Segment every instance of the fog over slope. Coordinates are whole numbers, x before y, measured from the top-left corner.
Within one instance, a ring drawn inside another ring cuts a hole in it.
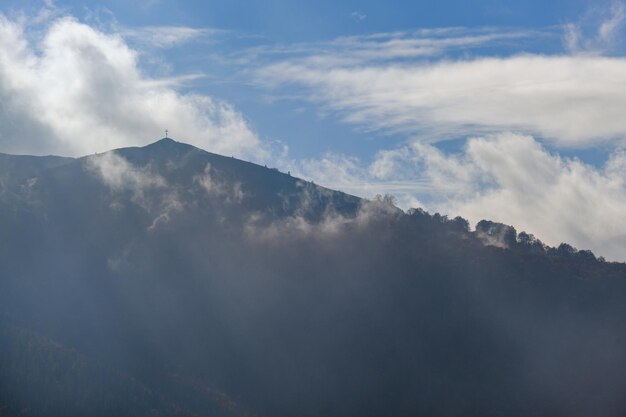
[[[76,159],[0,156],[0,415],[56,416],[65,415],[172,416],[176,415],[343,416],[589,416],[620,416],[626,414],[626,265],[608,262],[567,245],[549,249],[534,237],[501,224],[483,221],[471,232],[467,222],[415,209],[403,213],[386,198],[368,201],[316,185],[269,168],[209,153],[168,138],[142,148],[126,148]]]

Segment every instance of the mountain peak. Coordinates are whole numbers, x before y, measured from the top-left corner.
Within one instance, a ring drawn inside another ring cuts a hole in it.
[[[171,138],[167,137],[165,137],[158,140],[157,141],[145,146],[145,147],[160,146],[158,147],[167,146],[186,145],[186,144],[179,142],[176,141]]]
[[[153,151],[171,153],[171,152],[178,153],[184,153],[198,148],[183,142],[179,142],[171,138],[165,137],[152,143],[142,147],[142,149]]]

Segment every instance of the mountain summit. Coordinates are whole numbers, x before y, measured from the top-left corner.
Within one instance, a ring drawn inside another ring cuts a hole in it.
[[[404,213],[384,197],[370,201],[321,187],[277,170],[215,154],[166,138],[142,148],[125,148],[81,158],[26,157],[0,155],[0,266],[0,415],[58,416],[65,415],[168,416],[282,416],[432,416],[625,415],[626,375],[626,264],[610,263],[565,244],[555,249],[509,226],[482,220],[472,232],[465,221],[414,209]]]

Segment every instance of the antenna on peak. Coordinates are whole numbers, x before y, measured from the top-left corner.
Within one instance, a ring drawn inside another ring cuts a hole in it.
[[[166,128],[165,133],[165,138],[168,138],[168,131]]]

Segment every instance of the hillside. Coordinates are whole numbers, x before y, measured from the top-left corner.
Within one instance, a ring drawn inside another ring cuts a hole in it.
[[[509,226],[483,221],[472,232],[465,221],[413,209],[405,213],[383,198],[369,201],[328,189],[278,171],[164,139],[143,148],[126,148],[76,159],[1,156],[0,221],[0,325],[0,415],[58,416],[63,415],[392,416],[620,416],[626,414],[626,264],[610,263],[565,244],[553,249]]]

